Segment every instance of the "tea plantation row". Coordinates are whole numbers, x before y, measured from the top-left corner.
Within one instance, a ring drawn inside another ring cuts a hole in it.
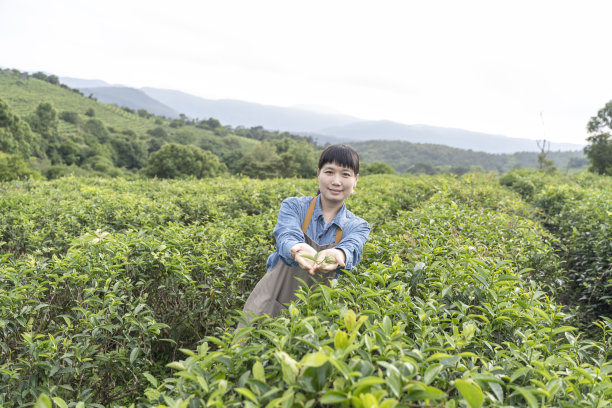
[[[543,176],[538,172],[522,170],[506,174],[500,181],[518,192],[540,212],[538,219],[559,239],[558,250],[562,257],[566,271],[562,295],[565,301],[575,305],[588,322],[602,315],[612,318],[612,178],[597,176],[587,173],[573,177]]]
[[[261,320],[257,326],[234,332],[242,303],[264,271],[266,257],[273,249],[272,231],[280,201],[286,196],[312,193],[317,187],[312,181],[278,181],[226,180],[171,182],[65,179],[53,182],[24,182],[1,185],[2,257],[0,261],[0,402],[5,406],[117,406],[317,406],[328,404],[363,407],[388,406],[559,406],[608,406],[612,397],[610,354],[612,321],[601,320],[602,340],[589,340],[568,324],[570,318],[550,296],[538,282],[559,275],[562,261],[553,250],[554,237],[532,220],[537,215],[518,195],[498,185],[495,178],[481,176],[417,178],[371,176],[360,179],[358,193],[347,203],[351,210],[367,219],[374,226],[361,266],[332,285],[305,292],[283,317]]]

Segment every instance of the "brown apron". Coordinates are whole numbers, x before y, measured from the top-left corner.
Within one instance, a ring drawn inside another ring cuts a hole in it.
[[[327,273],[317,273],[313,276],[307,271],[298,266],[294,267],[288,265],[281,259],[271,270],[267,271],[263,278],[259,281],[246,301],[243,311],[246,315],[249,322],[256,316],[266,314],[273,317],[279,315],[282,309],[287,308],[287,304],[297,299],[295,293],[303,284],[295,278],[301,278],[310,287],[317,283],[329,285],[329,281],[335,278],[335,272],[331,271]],[[318,252],[335,246],[340,242],[342,235],[342,230],[338,228],[334,244],[319,245],[305,233],[309,225],[315,208],[317,196],[311,202],[306,216],[302,225],[302,230],[305,237],[305,242]],[[245,327],[239,323],[238,328]]]

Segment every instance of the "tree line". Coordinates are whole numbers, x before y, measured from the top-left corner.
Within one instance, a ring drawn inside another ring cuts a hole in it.
[[[316,174],[316,161],[321,148],[311,137],[267,130],[260,126],[248,128],[224,126],[216,118],[191,119],[182,114],[177,120],[156,116],[143,109],[135,110],[125,107],[117,109],[147,123],[146,129],[137,126],[125,128],[96,115],[96,108],[57,110],[52,101],[41,101],[33,111],[21,116],[14,113],[8,103],[0,99],[0,180],[34,177],[57,178],[67,174],[105,176],[176,178],[193,177],[197,178],[227,175],[244,175],[255,178],[298,177],[310,178]],[[361,175],[388,173],[452,173],[460,175],[470,171],[496,171],[502,173],[518,167],[537,167],[544,163],[566,170],[577,169],[590,165],[589,170],[601,174],[612,174],[612,100],[590,120],[587,126],[590,135],[587,140],[590,144],[584,149],[587,159],[579,152],[545,152],[540,154],[524,152],[503,155],[463,150],[444,146],[392,141],[351,142],[368,164],[363,163]],[[79,92],[61,84],[56,76],[37,73],[31,75],[12,70],[3,70],[2,74],[29,80],[38,80],[70,90],[75,106],[85,105],[77,99],[86,97]]]

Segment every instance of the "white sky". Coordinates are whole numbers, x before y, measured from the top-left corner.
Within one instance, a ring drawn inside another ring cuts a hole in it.
[[[403,123],[452,127],[516,137],[578,143],[585,143],[587,120],[612,99],[612,1],[519,1],[410,1],[310,0],[306,1],[226,0],[211,1],[105,0],[0,0],[0,66],[87,79],[98,79],[129,86],[175,89],[212,99],[230,98],[278,106],[315,105],[365,119],[388,119]]]

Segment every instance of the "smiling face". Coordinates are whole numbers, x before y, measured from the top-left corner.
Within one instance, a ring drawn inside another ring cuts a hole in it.
[[[353,192],[353,188],[356,187],[358,176],[352,169],[338,165],[339,164],[333,162],[331,163],[326,163],[322,168],[317,171],[317,178],[322,200],[331,204],[337,204],[341,203]]]

